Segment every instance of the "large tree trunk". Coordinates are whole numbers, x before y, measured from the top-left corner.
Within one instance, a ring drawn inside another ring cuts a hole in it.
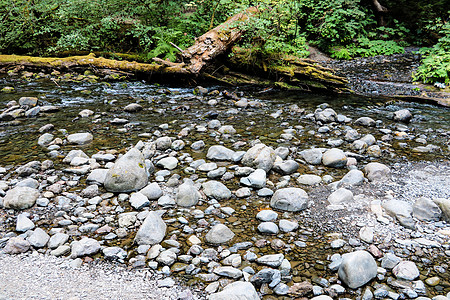
[[[212,29],[203,35],[196,39],[195,43],[181,53],[183,59],[187,64],[186,68],[193,73],[197,74],[208,64],[212,63],[216,57],[229,51],[234,44],[241,38],[244,32],[239,27],[239,25],[246,21],[259,10],[255,7],[250,7],[243,12],[235,15],[227,20],[227,21]]]

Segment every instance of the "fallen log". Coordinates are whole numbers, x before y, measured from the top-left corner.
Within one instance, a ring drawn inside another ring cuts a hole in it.
[[[182,64],[176,64],[172,65],[139,63],[134,61],[114,60],[108,59],[101,57],[96,57],[93,53],[85,56],[72,56],[63,58],[49,57],[36,57],[28,56],[6,55],[0,55],[0,66],[15,66],[19,65],[27,67],[38,67],[62,70],[69,70],[75,67],[112,69],[122,71],[136,73],[165,74],[189,74],[189,71],[184,68]]]
[[[181,53],[183,60],[187,62],[187,69],[196,74],[200,73],[205,66],[214,62],[215,58],[231,50],[232,46],[241,38],[245,31],[239,28],[239,24],[248,20],[252,16],[257,13],[258,9],[255,7],[250,7],[244,11],[235,15],[227,20],[227,21],[212,29],[203,35],[197,38],[194,44]]]

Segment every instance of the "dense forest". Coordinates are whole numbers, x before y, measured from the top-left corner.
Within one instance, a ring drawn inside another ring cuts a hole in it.
[[[178,52],[192,45],[196,38],[233,15],[253,6],[257,7],[258,13],[252,17],[251,21],[240,24],[242,30],[246,33],[239,42],[239,47],[249,50],[253,58],[268,56],[276,58],[281,52],[305,58],[309,55],[308,46],[314,46],[334,58],[338,59],[402,53],[407,46],[419,47],[423,58],[421,67],[415,75],[415,79],[427,83],[439,82],[448,84],[450,71],[450,26],[448,0],[427,0],[423,1],[391,0],[269,0],[259,1],[201,0],[189,1],[155,0],[0,0],[0,54],[26,54],[44,56],[60,56],[83,52],[125,53],[146,62],[155,57],[174,61]]]

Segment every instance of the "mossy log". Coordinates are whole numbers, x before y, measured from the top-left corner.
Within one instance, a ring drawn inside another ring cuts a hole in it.
[[[304,87],[307,89],[323,89],[336,91],[340,92],[345,91],[349,91],[347,86],[348,82],[345,78],[335,75],[333,70],[322,66],[313,60],[299,58],[291,55],[281,54],[274,57],[262,57],[254,58],[250,50],[237,47],[233,47],[233,54],[229,60],[230,68],[236,68],[248,74],[253,74],[277,82],[278,87],[291,88],[300,88]]]
[[[35,67],[48,68],[60,70],[69,70],[74,67],[89,68],[95,68],[110,69],[136,73],[167,74],[189,74],[189,71],[183,68],[184,64],[169,65],[156,63],[151,64],[143,63],[139,63],[134,61],[114,60],[108,59],[101,57],[96,57],[93,53],[85,56],[72,56],[63,58],[47,57],[18,56],[16,55],[0,55],[0,66],[14,66],[19,65],[27,67]]]

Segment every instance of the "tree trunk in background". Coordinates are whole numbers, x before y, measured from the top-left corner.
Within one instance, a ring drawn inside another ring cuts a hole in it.
[[[376,11],[376,15],[378,19],[378,25],[381,26],[385,26],[386,24],[384,20],[384,14],[388,12],[388,9],[380,4],[378,0],[372,0],[372,4],[374,5]]]

